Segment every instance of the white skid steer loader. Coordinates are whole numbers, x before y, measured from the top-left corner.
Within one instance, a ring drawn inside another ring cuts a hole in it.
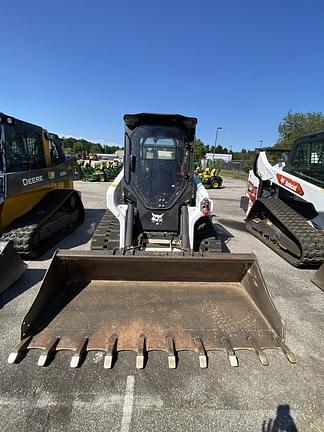
[[[246,196],[241,198],[241,206],[246,213],[246,226],[249,231],[295,267],[318,267],[324,262],[324,131],[304,136],[295,141],[286,161],[282,160],[273,166],[267,158],[267,152],[278,152],[278,149],[258,149],[253,169],[249,172],[247,192]],[[282,153],[288,150],[281,150]]]

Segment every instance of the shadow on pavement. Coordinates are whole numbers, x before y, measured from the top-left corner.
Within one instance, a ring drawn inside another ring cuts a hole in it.
[[[101,220],[106,210],[104,209],[85,209],[85,219],[82,225],[73,232],[68,236],[59,242],[40,257],[37,259],[41,261],[46,260],[52,258],[54,252],[58,249],[70,249],[87,243],[92,237],[97,225]]]
[[[12,300],[14,299],[42,280],[45,274],[46,270],[42,269],[28,268],[20,279],[8,289],[0,295],[0,309]]]
[[[290,407],[287,403],[283,405],[278,405],[275,419],[270,418],[268,421],[264,419],[262,426],[262,432],[298,432],[297,426],[296,426],[295,422],[290,413]]]
[[[234,237],[232,233],[228,231],[225,227],[217,223],[213,223],[214,228],[216,231],[221,242],[222,252],[229,253],[230,251],[226,243],[229,239]]]
[[[229,202],[233,202],[238,203],[239,206],[240,200],[241,199],[235,198],[231,198],[222,196],[221,198],[220,196],[219,200],[222,200],[227,203]],[[214,197],[213,199],[217,200],[218,198],[219,197]],[[218,205],[219,201],[217,201],[217,207]],[[217,208],[215,209],[217,212]],[[216,207],[216,204],[215,205]]]
[[[236,221],[236,220],[220,218],[218,221],[219,222],[230,228],[238,230],[243,232],[247,231],[245,226],[245,222],[243,221]]]

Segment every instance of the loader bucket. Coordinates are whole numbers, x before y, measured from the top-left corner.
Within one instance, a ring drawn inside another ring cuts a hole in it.
[[[324,291],[324,262],[319,269],[317,271],[312,279],[312,282],[322,290]]]
[[[27,265],[23,262],[14,248],[12,242],[0,240],[0,293],[4,292],[7,289],[15,282],[20,278],[26,269]]]
[[[268,293],[256,259],[253,254],[216,254],[208,257],[176,256],[110,256],[94,251],[88,252],[61,251],[55,255],[46,274],[37,297],[22,323],[21,341],[9,357],[9,363],[17,362],[26,349],[41,349],[38,365],[46,365],[53,351],[72,350],[71,368],[79,366],[86,351],[101,351],[105,353],[104,368],[112,368],[119,351],[136,351],[136,368],[144,368],[149,351],[159,350],[168,353],[168,366],[175,369],[177,362],[177,352],[189,350],[197,353],[200,367],[207,367],[207,352],[213,350],[223,350],[232,366],[238,366],[236,351],[245,349],[254,351],[263,365],[267,365],[268,361],[264,349],[276,348],[282,350],[290,362],[295,362],[294,357],[285,344],[283,323]]]

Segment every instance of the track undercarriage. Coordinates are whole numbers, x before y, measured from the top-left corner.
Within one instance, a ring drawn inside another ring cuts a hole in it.
[[[76,191],[67,189],[59,189],[50,192],[30,211],[21,217],[15,220],[2,235],[1,239],[5,241],[12,241],[17,252],[24,257],[34,258],[40,255],[67,235],[78,227],[84,221],[84,209],[79,195]]]
[[[105,251],[111,254],[127,253],[132,255],[139,254],[149,254],[149,248],[145,249],[145,244],[141,235],[140,235],[135,239],[134,246],[124,250],[125,251],[119,251],[119,241],[120,237],[119,222],[108,209],[97,227],[91,242],[91,250]],[[210,218],[206,217],[201,219],[197,224],[196,229],[193,255],[195,254],[205,255],[209,253],[215,253],[222,252],[223,246],[212,223]],[[189,254],[189,251],[179,247],[176,238],[167,243],[168,248],[160,248],[161,253],[165,252],[167,254],[173,253],[178,254]],[[156,244],[159,244],[157,239]]]
[[[314,229],[306,218],[294,210],[284,202],[277,198],[259,198],[250,212],[246,221],[246,226],[247,230],[295,267],[318,267],[324,260],[324,235],[321,231]]]

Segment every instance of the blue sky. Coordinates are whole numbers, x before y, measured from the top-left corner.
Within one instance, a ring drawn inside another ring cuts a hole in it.
[[[123,114],[127,112],[170,112],[197,116],[199,120],[197,134],[206,144],[213,144],[216,126],[222,126],[218,143],[236,149],[257,147],[261,138],[266,146],[276,141],[278,123],[288,111],[323,111],[324,93],[324,2],[320,0],[155,0],[64,0],[20,0],[1,2],[0,110],[17,117],[44,126],[52,132],[123,144]]]

